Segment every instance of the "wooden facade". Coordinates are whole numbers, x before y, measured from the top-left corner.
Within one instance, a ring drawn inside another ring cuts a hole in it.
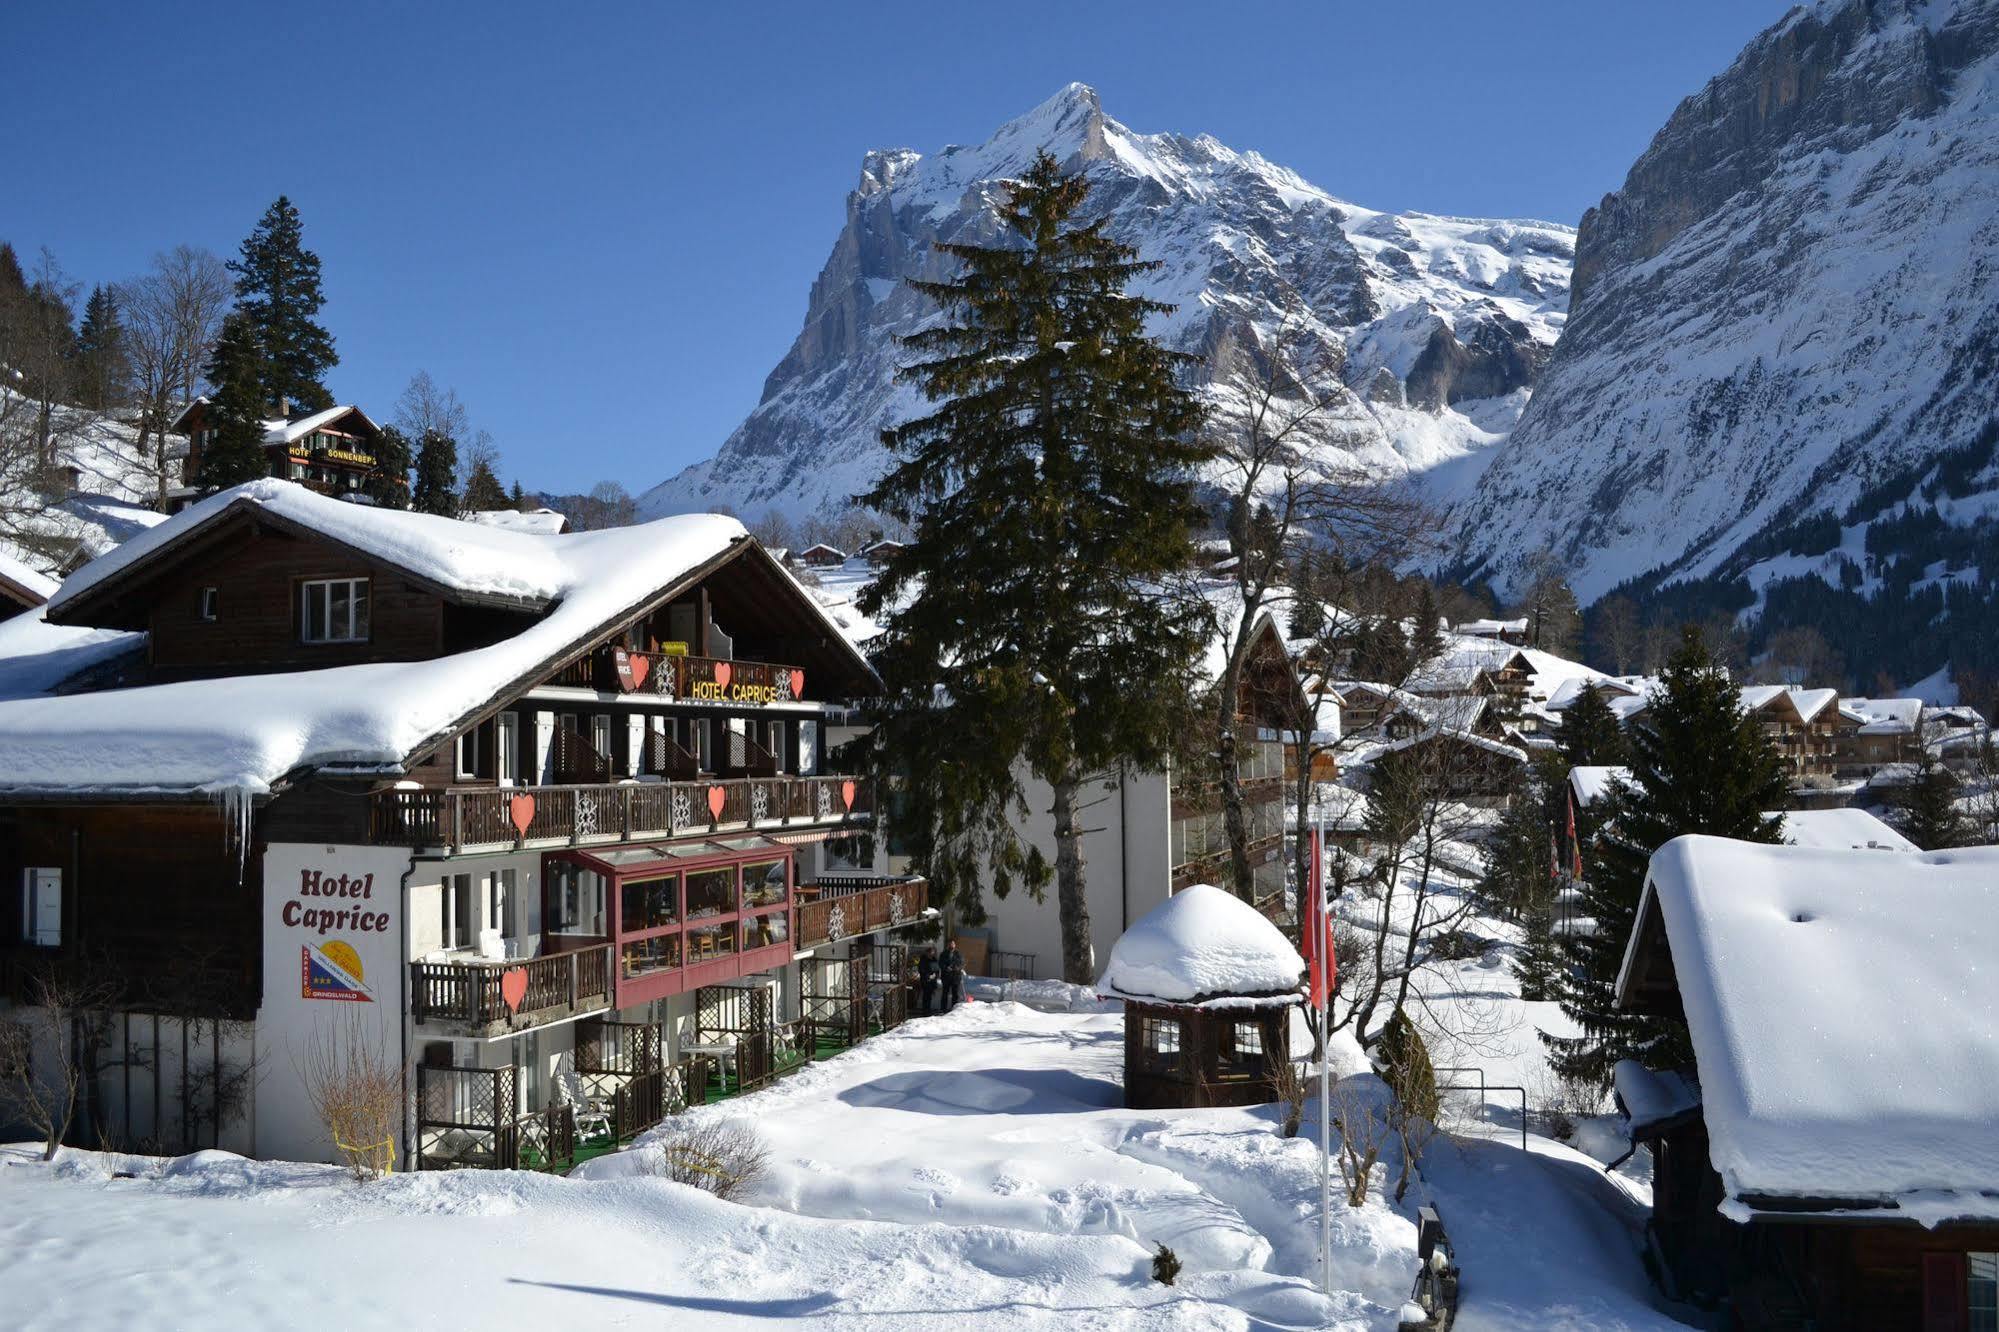
[[[1258,1003],[1233,1003],[1226,1006],[1147,1003],[1127,999],[1124,1005],[1125,1105],[1139,1109],[1256,1105],[1281,1099],[1280,1078],[1289,1070],[1289,1015],[1297,1000],[1289,996]]]

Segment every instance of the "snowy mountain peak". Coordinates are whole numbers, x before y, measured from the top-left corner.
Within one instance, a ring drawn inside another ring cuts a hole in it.
[[[1999,355],[1999,0],[1828,0],[1793,12],[1751,42],[1727,70],[1682,102],[1616,191],[1584,216],[1576,246],[1570,322],[1523,419],[1458,515],[1464,571],[1507,584],[1526,557],[1547,546],[1571,564],[1579,592],[1595,598],[1625,580],[1747,576],[1755,594],[1775,571],[1860,580],[1867,557],[1891,550],[1861,528],[1886,506],[1875,492],[1951,450],[1990,448],[1991,374]],[[1810,519],[1815,539],[1800,545],[1790,530]]]
[[[1109,233],[1160,264],[1143,293],[1176,308],[1154,319],[1153,334],[1204,359],[1200,385],[1223,415],[1239,400],[1229,383],[1279,333],[1304,343],[1301,354],[1335,356],[1346,365],[1342,402],[1316,421],[1309,447],[1326,462],[1354,461],[1385,474],[1419,473],[1442,491],[1464,484],[1511,428],[1565,319],[1574,232],[1553,224],[1376,212],[1347,203],[1255,152],[1239,151],[1206,134],[1138,133],[1106,114],[1094,88],[1073,82],[984,141],[926,154],[895,148],[866,153],[841,232],[811,292],[803,328],[767,379],[762,401],[711,460],[688,468],[641,497],[647,516],[722,505],[753,517],[773,508],[795,517],[839,512],[872,483],[885,462],[879,432],[922,409],[921,398],[894,378],[902,354],[895,340],[936,313],[905,279],[948,279],[953,269],[933,243],[1001,241],[1001,182],[1020,176],[1043,149],[1091,180],[1086,215],[1107,218]]]

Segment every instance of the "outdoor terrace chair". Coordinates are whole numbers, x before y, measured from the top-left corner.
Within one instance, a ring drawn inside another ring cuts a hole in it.
[[[586,1095],[572,1063],[565,1057],[558,1065],[555,1075],[555,1086],[559,1101],[571,1110],[579,1139],[597,1134],[607,1140],[614,1137],[611,1118],[607,1108],[600,1100]]]

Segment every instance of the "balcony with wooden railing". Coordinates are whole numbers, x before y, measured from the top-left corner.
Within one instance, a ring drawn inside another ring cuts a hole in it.
[[[778,663],[639,651],[620,647],[602,647],[565,665],[548,681],[552,685],[592,689],[604,693],[651,695],[662,700],[757,706],[805,701],[805,671],[800,667]]]
[[[797,888],[795,942],[799,950],[918,921],[927,906],[927,882],[918,876],[826,876]]]
[[[486,1037],[524,1030],[608,1007],[612,984],[612,947],[608,941],[570,942],[574,945],[536,958],[504,961],[475,958],[410,963],[410,1013],[418,1023],[448,1026],[459,1034]]]
[[[642,781],[559,786],[406,788],[371,792],[371,839],[379,845],[458,849],[471,846],[582,844],[732,831],[838,827],[871,822],[876,808],[873,784],[845,776],[775,776],[703,781]]]

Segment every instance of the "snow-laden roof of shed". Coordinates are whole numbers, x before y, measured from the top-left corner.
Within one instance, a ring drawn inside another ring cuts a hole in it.
[[[1114,945],[1097,990],[1108,996],[1145,1002],[1221,1007],[1248,998],[1267,998],[1295,994],[1303,978],[1304,963],[1298,951],[1272,922],[1244,900],[1213,885],[1197,884],[1175,893],[1128,928]]]
[[[1991,1131],[1999,1096],[1999,936],[1999,846],[1905,855],[1756,844],[1687,835],[1669,842],[1652,857],[1640,914],[1660,914],[1696,1055],[1712,1158],[1729,1196],[1724,1211],[1740,1220],[1773,1198],[1830,1210],[1875,1211],[1929,1224],[1956,1218],[1999,1220],[1999,1136]]]

